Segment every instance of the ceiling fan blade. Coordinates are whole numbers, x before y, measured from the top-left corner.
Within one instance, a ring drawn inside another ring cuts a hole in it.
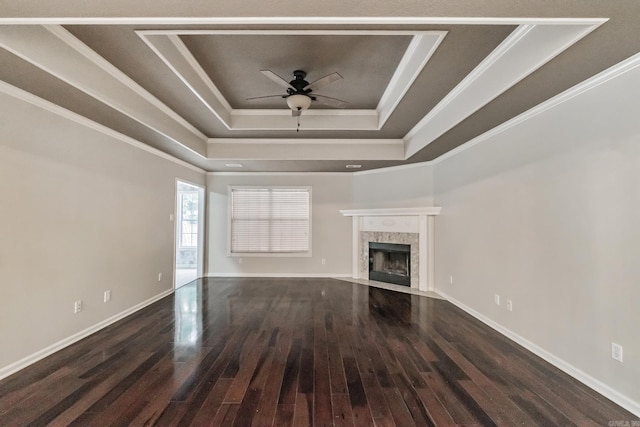
[[[246,98],[246,100],[253,100],[269,98],[274,98],[276,97],[283,98],[283,95],[268,95],[266,96],[262,96],[256,97]]]
[[[313,94],[314,98],[315,97],[317,102],[322,104],[328,106],[336,108],[345,108],[348,104],[348,102],[334,98],[329,97],[321,95]]]
[[[315,81],[306,86],[304,89],[309,89],[313,91],[317,90],[328,85],[344,78],[338,73],[334,72]]]
[[[261,73],[268,78],[280,86],[284,87],[285,88],[289,88],[296,89],[287,82],[287,81],[270,70],[260,70]]]
[[[292,110],[292,117],[300,117],[302,112],[302,110]]]

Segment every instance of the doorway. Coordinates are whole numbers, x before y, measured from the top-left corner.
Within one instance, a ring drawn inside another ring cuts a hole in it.
[[[203,243],[204,235],[203,231],[204,217],[204,188],[194,184],[178,180],[176,184],[176,217],[174,279],[176,289],[195,280],[203,275]]]

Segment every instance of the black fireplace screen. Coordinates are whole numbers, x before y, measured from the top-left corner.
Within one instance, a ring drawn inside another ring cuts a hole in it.
[[[410,259],[411,245],[385,243],[369,242],[369,279],[374,280],[401,285],[410,286],[411,271],[410,268]]]

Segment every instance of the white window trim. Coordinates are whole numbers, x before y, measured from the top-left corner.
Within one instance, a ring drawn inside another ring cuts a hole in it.
[[[312,186],[266,186],[228,185],[227,204],[228,215],[227,222],[227,255],[230,257],[269,257],[280,258],[285,257],[289,258],[312,257],[312,252],[313,242],[312,237],[313,221],[312,214],[313,210],[312,193]],[[231,234],[232,212],[232,189],[304,189],[308,191],[309,197],[309,250],[305,252],[286,253],[274,252],[265,252],[261,253],[251,252],[247,253],[241,252],[231,252]]]

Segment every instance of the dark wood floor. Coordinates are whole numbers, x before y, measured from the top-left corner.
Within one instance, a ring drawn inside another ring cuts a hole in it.
[[[611,421],[631,421],[637,418],[470,317],[448,302],[328,279],[205,279],[186,286],[174,294],[0,382],[0,426],[47,425],[101,426],[116,425],[314,426],[530,425],[566,426],[607,425]]]

